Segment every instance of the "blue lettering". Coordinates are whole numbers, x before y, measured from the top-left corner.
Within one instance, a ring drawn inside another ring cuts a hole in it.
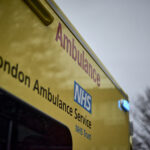
[[[74,83],[74,101],[77,103],[87,111],[90,113],[92,113],[92,97],[78,84],[75,80]]]

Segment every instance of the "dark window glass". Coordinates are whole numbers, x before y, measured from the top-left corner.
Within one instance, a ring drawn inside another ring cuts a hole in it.
[[[55,120],[40,112],[13,96],[1,90],[0,93],[0,113],[2,117],[0,119],[0,123],[3,122],[0,126],[0,150],[6,150],[5,146],[6,148],[7,146],[7,150],[59,150],[72,150],[72,138],[70,132],[66,127]],[[8,128],[10,128],[9,123],[11,120],[11,130]],[[8,137],[9,134],[12,137]],[[9,140],[6,139],[9,138]]]
[[[6,146],[8,134],[8,131],[9,121],[1,116],[0,117],[0,150],[6,150]]]

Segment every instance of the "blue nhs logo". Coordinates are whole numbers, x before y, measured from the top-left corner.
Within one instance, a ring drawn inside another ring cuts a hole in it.
[[[92,99],[91,95],[88,94],[75,80],[74,82],[74,101],[77,103],[87,111],[90,113],[92,113]]]

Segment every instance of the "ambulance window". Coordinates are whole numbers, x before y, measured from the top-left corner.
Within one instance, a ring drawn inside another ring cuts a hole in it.
[[[2,117],[0,113],[0,150],[6,149],[6,146],[8,134],[8,127],[9,123],[8,120]]]
[[[72,138],[69,129],[57,121],[38,111],[20,100],[5,92],[1,90],[0,93],[0,150],[54,150],[72,150]],[[10,129],[10,125],[11,123],[11,127]]]

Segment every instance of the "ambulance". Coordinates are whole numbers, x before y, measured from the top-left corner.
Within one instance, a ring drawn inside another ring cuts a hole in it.
[[[53,0],[0,0],[0,150],[130,150],[129,115],[129,104],[127,95],[118,84],[89,46]]]

